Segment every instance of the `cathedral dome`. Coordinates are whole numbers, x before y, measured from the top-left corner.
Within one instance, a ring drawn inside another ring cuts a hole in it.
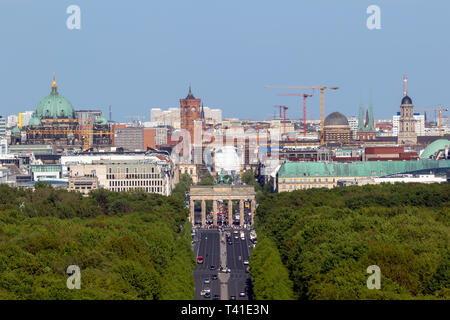
[[[107,119],[105,117],[101,116],[97,116],[95,120],[95,123],[98,125],[107,125],[108,123]]]
[[[412,99],[407,95],[405,96],[404,96],[401,103],[402,105],[406,105],[408,104],[412,105]]]
[[[326,117],[324,122],[324,126],[348,126],[348,120],[346,116],[338,112],[333,112]]]
[[[65,118],[74,119],[74,109],[71,103],[64,97],[58,93],[56,83],[54,78],[52,86],[52,90],[50,94],[46,97],[41,100],[37,105],[36,114],[39,119],[46,119],[51,118],[56,119],[61,118]]]
[[[40,120],[36,114],[37,113],[33,113],[33,114],[30,120],[29,121],[28,125],[31,126],[40,126],[41,124]]]
[[[20,133],[21,133],[19,128],[18,127],[14,127],[11,131],[11,134],[14,135],[20,135]]]

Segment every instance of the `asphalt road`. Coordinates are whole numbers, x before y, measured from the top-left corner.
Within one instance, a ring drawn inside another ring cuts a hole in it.
[[[240,240],[240,232],[237,240],[231,230],[232,244],[227,244],[227,265],[231,270],[231,274],[228,283],[228,293],[230,297],[235,296],[237,300],[248,300],[251,296],[251,283],[249,274],[245,272],[246,266],[243,261],[247,260],[248,262],[251,249],[251,243],[249,240],[249,232],[245,229],[245,240]],[[245,297],[240,297],[239,292],[246,292]],[[247,286],[248,290],[245,290]]]
[[[220,295],[220,285],[219,280],[211,280],[212,275],[219,275],[220,259],[220,236],[218,230],[206,230],[196,229],[197,233],[195,237],[197,241],[193,248],[196,258],[200,256],[204,258],[204,264],[197,264],[197,268],[194,270],[195,290],[195,300],[209,300],[200,295],[201,291],[206,288],[210,288],[211,292],[211,300],[215,294]],[[203,283],[206,278],[211,279],[209,284]],[[215,270],[210,270],[211,265],[215,265]]]
[[[197,264],[197,268],[194,270],[195,290],[195,300],[210,300],[199,294],[204,288],[210,288],[211,292],[211,298],[216,294],[220,296],[220,284],[219,280],[211,280],[213,274],[219,275],[220,259],[220,243],[221,235],[217,229],[196,229],[195,243],[193,248],[196,258],[200,256],[204,258],[204,264]],[[232,244],[225,244],[226,248],[226,256],[227,266],[232,270],[228,282],[228,297],[223,297],[228,300],[232,295],[238,300],[246,300],[251,299],[251,285],[249,273],[245,272],[246,267],[243,260],[249,260],[252,244],[249,240],[249,231],[245,230],[245,240],[241,240],[239,231],[237,240],[234,236],[233,230],[230,230],[232,238]],[[205,278],[209,278],[211,283],[207,284],[204,283]],[[209,269],[212,264],[217,269],[212,271]],[[244,297],[239,296],[240,292],[246,292]]]

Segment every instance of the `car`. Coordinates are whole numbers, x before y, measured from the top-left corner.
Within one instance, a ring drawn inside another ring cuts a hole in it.
[[[236,296],[232,295],[231,297],[230,295],[230,300],[236,300]]]
[[[210,270],[215,270],[216,269],[214,265],[210,265],[210,269],[209,267]]]
[[[212,275],[211,279],[213,280],[217,280],[218,278],[219,277],[215,274],[213,275]]]
[[[213,296],[213,300],[220,300],[220,296],[216,294]]]
[[[204,288],[206,289],[201,290],[200,295],[203,296],[207,293],[211,294],[210,293],[210,289],[208,288]]]
[[[199,264],[203,264],[204,260],[205,259],[201,256],[197,257],[197,263]]]
[[[205,278],[204,281],[205,284],[209,284],[210,282],[210,278]]]
[[[244,265],[248,265],[249,263],[249,261],[248,260],[244,260],[243,263]]]
[[[208,292],[207,292],[204,294],[204,298],[209,298],[207,299],[211,298],[211,294]]]
[[[227,245],[232,245],[234,243],[231,241],[226,242],[229,244]]]
[[[246,273],[249,273],[249,267],[247,266],[245,270]]]
[[[246,295],[247,294],[243,291],[242,290],[239,294],[240,297],[245,297]]]

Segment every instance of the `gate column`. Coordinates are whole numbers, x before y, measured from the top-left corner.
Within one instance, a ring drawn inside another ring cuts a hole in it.
[[[205,226],[206,224],[206,207],[205,200],[201,200],[201,220],[202,226]]]
[[[240,206],[239,211],[240,209],[240,226],[243,227],[244,223],[244,201],[245,200],[241,199],[239,204]]]
[[[217,226],[217,216],[218,212],[216,211],[218,211],[217,204],[217,200],[213,200],[213,225],[216,226]]]
[[[233,223],[233,214],[232,216],[233,210],[232,205],[232,201],[230,198],[228,201],[228,217],[229,227],[232,227]]]
[[[194,212],[195,214],[194,200],[191,199],[190,202],[190,220],[192,224],[193,227],[195,224],[195,219]]]

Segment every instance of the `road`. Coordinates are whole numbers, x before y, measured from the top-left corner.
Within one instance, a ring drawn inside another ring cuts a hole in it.
[[[193,248],[196,258],[200,256],[204,258],[204,264],[198,264],[194,271],[195,287],[195,300],[207,300],[199,293],[206,288],[210,288],[211,292],[211,299],[215,294],[220,295],[220,280],[211,280],[212,274],[219,275],[220,259],[220,242],[223,234],[216,229],[204,229],[198,228],[194,237],[195,242]],[[223,261],[226,261],[226,265],[232,270],[227,285],[227,297],[221,297],[221,299],[229,299],[232,295],[238,300],[248,300],[251,296],[251,286],[249,274],[245,272],[246,267],[244,260],[248,261],[252,245],[249,239],[249,232],[245,229],[245,240],[237,239],[234,238],[233,230],[229,230],[232,236],[232,244],[223,243],[225,257]],[[240,297],[239,293],[245,291],[246,286],[250,288],[244,297]],[[211,283],[207,284],[204,283],[205,278],[209,278]],[[210,271],[211,264],[215,266],[216,270]]]
[[[228,266],[231,270],[231,275],[228,284],[228,293],[230,297],[235,296],[237,300],[248,300],[251,296],[251,286],[249,274],[245,272],[246,266],[244,263],[245,260],[249,261],[249,258],[251,250],[251,243],[249,240],[249,232],[245,229],[245,240],[241,240],[239,236],[237,240],[232,232],[232,244],[227,244],[227,262]],[[246,292],[245,297],[240,297],[239,292]],[[246,287],[250,288],[249,289],[247,294]]]
[[[211,292],[211,299],[215,294],[220,295],[220,287],[219,280],[211,280],[212,275],[218,275],[220,263],[220,236],[218,230],[204,230],[198,229],[195,238],[198,242],[193,247],[196,258],[200,256],[204,258],[204,264],[198,264],[196,269],[194,270],[195,288],[195,300],[206,299],[200,295],[201,289],[210,288]],[[210,278],[210,283],[205,285],[204,281],[206,278]],[[210,270],[211,265],[215,266],[215,270]]]

